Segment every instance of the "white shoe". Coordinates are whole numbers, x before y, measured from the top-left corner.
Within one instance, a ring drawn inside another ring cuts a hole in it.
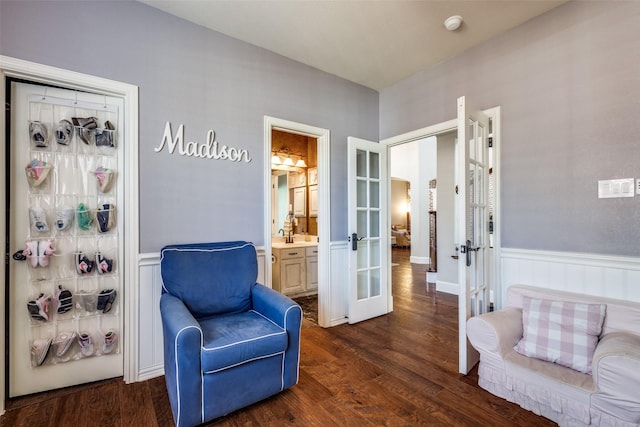
[[[30,261],[32,267],[36,268],[38,265],[38,249],[39,243],[36,239],[32,241],[27,241],[26,246],[22,254]]]
[[[60,332],[54,340],[52,344],[53,344],[56,350],[56,356],[60,357],[64,356],[69,349],[73,343],[76,337],[76,333],[73,331],[66,332]]]
[[[75,215],[74,208],[69,205],[63,205],[58,209],[55,223],[57,231],[63,231],[69,228],[73,222]]]
[[[55,250],[53,246],[53,242],[50,240],[41,240],[38,244],[38,264],[42,267],[47,267],[49,264],[49,257],[53,254]]]
[[[109,354],[116,348],[117,340],[117,333],[112,330],[110,330],[105,334],[102,349],[102,353],[105,354]]]
[[[94,354],[92,339],[90,334],[83,332],[78,335],[78,341],[82,355],[85,356],[90,356]]]
[[[44,339],[37,339],[33,341],[31,348],[32,361],[35,366],[40,366],[45,360],[52,342],[52,338],[48,338]]]
[[[115,173],[113,170],[100,166],[94,171],[97,181],[100,192],[105,193],[109,192],[112,186],[115,181]]]
[[[45,232],[50,230],[47,223],[45,211],[40,207],[33,207],[29,209],[29,215],[31,226],[34,231],[41,232]]]

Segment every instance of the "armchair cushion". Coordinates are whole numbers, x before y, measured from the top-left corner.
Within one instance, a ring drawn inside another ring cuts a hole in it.
[[[288,338],[285,330],[254,310],[242,313],[217,316],[199,321],[203,332],[202,369],[204,373],[213,373],[248,362],[278,354],[282,354],[286,351]]]
[[[177,297],[184,302],[190,312],[197,318],[228,313],[244,312],[251,308],[251,291],[256,282],[257,272],[257,264],[255,249],[251,243],[236,241],[230,242],[184,245],[170,245],[162,249],[161,256],[163,290]],[[228,268],[229,265],[242,265],[242,268]],[[203,295],[210,296],[203,299]]]

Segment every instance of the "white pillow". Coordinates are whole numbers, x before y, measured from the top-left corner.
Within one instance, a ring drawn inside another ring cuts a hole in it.
[[[524,335],[513,349],[523,355],[559,364],[590,375],[593,355],[601,332],[606,310],[606,304],[589,304],[546,300],[523,297],[523,310],[522,315]]]

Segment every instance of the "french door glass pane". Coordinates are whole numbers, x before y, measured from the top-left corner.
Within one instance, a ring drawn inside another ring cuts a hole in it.
[[[357,299],[360,300],[365,299],[369,297],[369,273],[368,269],[363,271],[359,271],[357,275]]]
[[[380,270],[381,269],[378,268],[370,270],[370,297],[372,297],[379,296],[381,293],[380,274]]]
[[[370,245],[371,249],[370,254],[370,264],[368,264],[372,267],[378,267],[380,266],[381,252],[380,244],[380,240],[370,240]]]
[[[357,195],[356,199],[357,207],[359,208],[366,207],[367,205],[368,198],[367,197],[367,181],[358,179],[357,182]]]
[[[368,228],[367,211],[365,210],[358,210],[357,215],[357,234],[359,238],[362,237],[367,237],[368,235]]]
[[[357,259],[357,269],[365,269],[369,266],[368,261],[369,263],[369,249],[366,241],[365,240],[358,242]]]
[[[370,214],[370,232],[369,237],[374,238],[380,237],[380,212],[378,211],[371,211]]]
[[[356,157],[356,176],[359,177],[367,177],[367,152],[363,150],[357,150]]]
[[[369,154],[370,158],[370,168],[369,177],[375,179],[381,178],[380,177],[380,175],[379,154],[370,152]]]
[[[369,183],[370,189],[370,204],[369,206],[373,208],[379,208],[380,206],[380,186],[379,182],[375,181],[373,181]]]

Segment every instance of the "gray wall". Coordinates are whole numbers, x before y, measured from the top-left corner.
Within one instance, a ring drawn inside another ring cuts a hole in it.
[[[129,1],[1,1],[0,6],[0,54],[120,81],[139,86],[139,116],[140,232],[141,252],[156,252],[165,244],[193,241],[244,239],[263,244],[263,116],[267,115],[329,129],[331,133],[331,240],[344,240],[346,234],[346,137],[351,136],[376,140],[378,136],[378,93],[164,13],[140,3]],[[175,128],[184,123],[186,141],[204,142],[208,129],[215,129],[218,143],[248,150],[253,160],[249,164],[200,159],[153,152],[161,140],[166,120]]]
[[[640,1],[600,2],[569,2],[504,34],[439,65],[423,71],[381,92],[380,99],[380,122],[382,139],[454,118],[456,114],[456,98],[465,95],[480,108],[502,106],[502,245],[505,247],[640,256],[640,196],[628,199],[597,199],[597,180],[603,179],[640,177]]]

